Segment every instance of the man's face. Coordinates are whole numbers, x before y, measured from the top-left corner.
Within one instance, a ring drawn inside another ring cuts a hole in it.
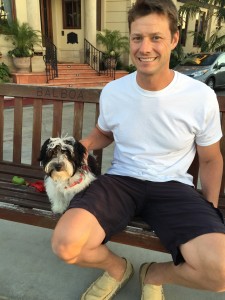
[[[138,74],[144,76],[142,75],[151,76],[157,74],[162,74],[169,69],[169,63],[171,50],[172,50],[176,47],[179,37],[177,32],[172,38],[169,26],[169,19],[165,16],[154,13],[152,14],[138,18],[133,22],[131,23],[130,34],[130,52],[131,58],[133,62],[137,69]]]

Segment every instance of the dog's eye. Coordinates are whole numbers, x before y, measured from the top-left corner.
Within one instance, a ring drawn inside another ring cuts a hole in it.
[[[48,153],[49,153],[49,156],[53,156],[57,155],[57,149],[50,149]]]
[[[53,151],[53,155],[57,155],[58,151],[59,150],[55,149]]]

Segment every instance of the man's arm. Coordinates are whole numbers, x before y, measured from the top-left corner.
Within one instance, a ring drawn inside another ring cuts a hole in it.
[[[111,132],[106,132],[102,130],[96,124],[96,126],[87,137],[79,141],[86,147],[87,151],[101,149],[106,147],[111,144],[114,140],[113,135]]]
[[[200,172],[200,178],[202,190],[204,197],[209,201],[213,203],[216,208],[218,206],[218,202],[219,194],[221,183],[223,168],[223,159],[220,150],[220,143],[218,142],[214,144],[209,146],[201,146],[197,145],[197,150],[199,158]]]

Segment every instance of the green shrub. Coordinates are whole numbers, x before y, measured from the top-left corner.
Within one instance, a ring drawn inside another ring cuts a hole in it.
[[[5,83],[10,81],[10,73],[9,69],[7,65],[3,63],[1,63],[0,66],[0,83]]]

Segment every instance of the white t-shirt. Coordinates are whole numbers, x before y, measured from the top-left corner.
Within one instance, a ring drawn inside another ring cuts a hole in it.
[[[114,155],[111,168],[106,172],[109,174],[114,174],[133,177],[156,182],[162,182],[174,180],[192,185],[192,177],[187,171],[192,162],[196,152],[195,143],[202,146],[207,146],[219,141],[222,135],[220,121],[219,109],[216,95],[213,90],[208,87],[203,83],[175,71],[174,80],[165,88],[159,91],[148,91],[141,88],[136,81],[136,72],[111,82],[102,90],[100,101],[100,115],[98,121],[98,126],[105,131],[111,131],[114,137],[115,143]]]

